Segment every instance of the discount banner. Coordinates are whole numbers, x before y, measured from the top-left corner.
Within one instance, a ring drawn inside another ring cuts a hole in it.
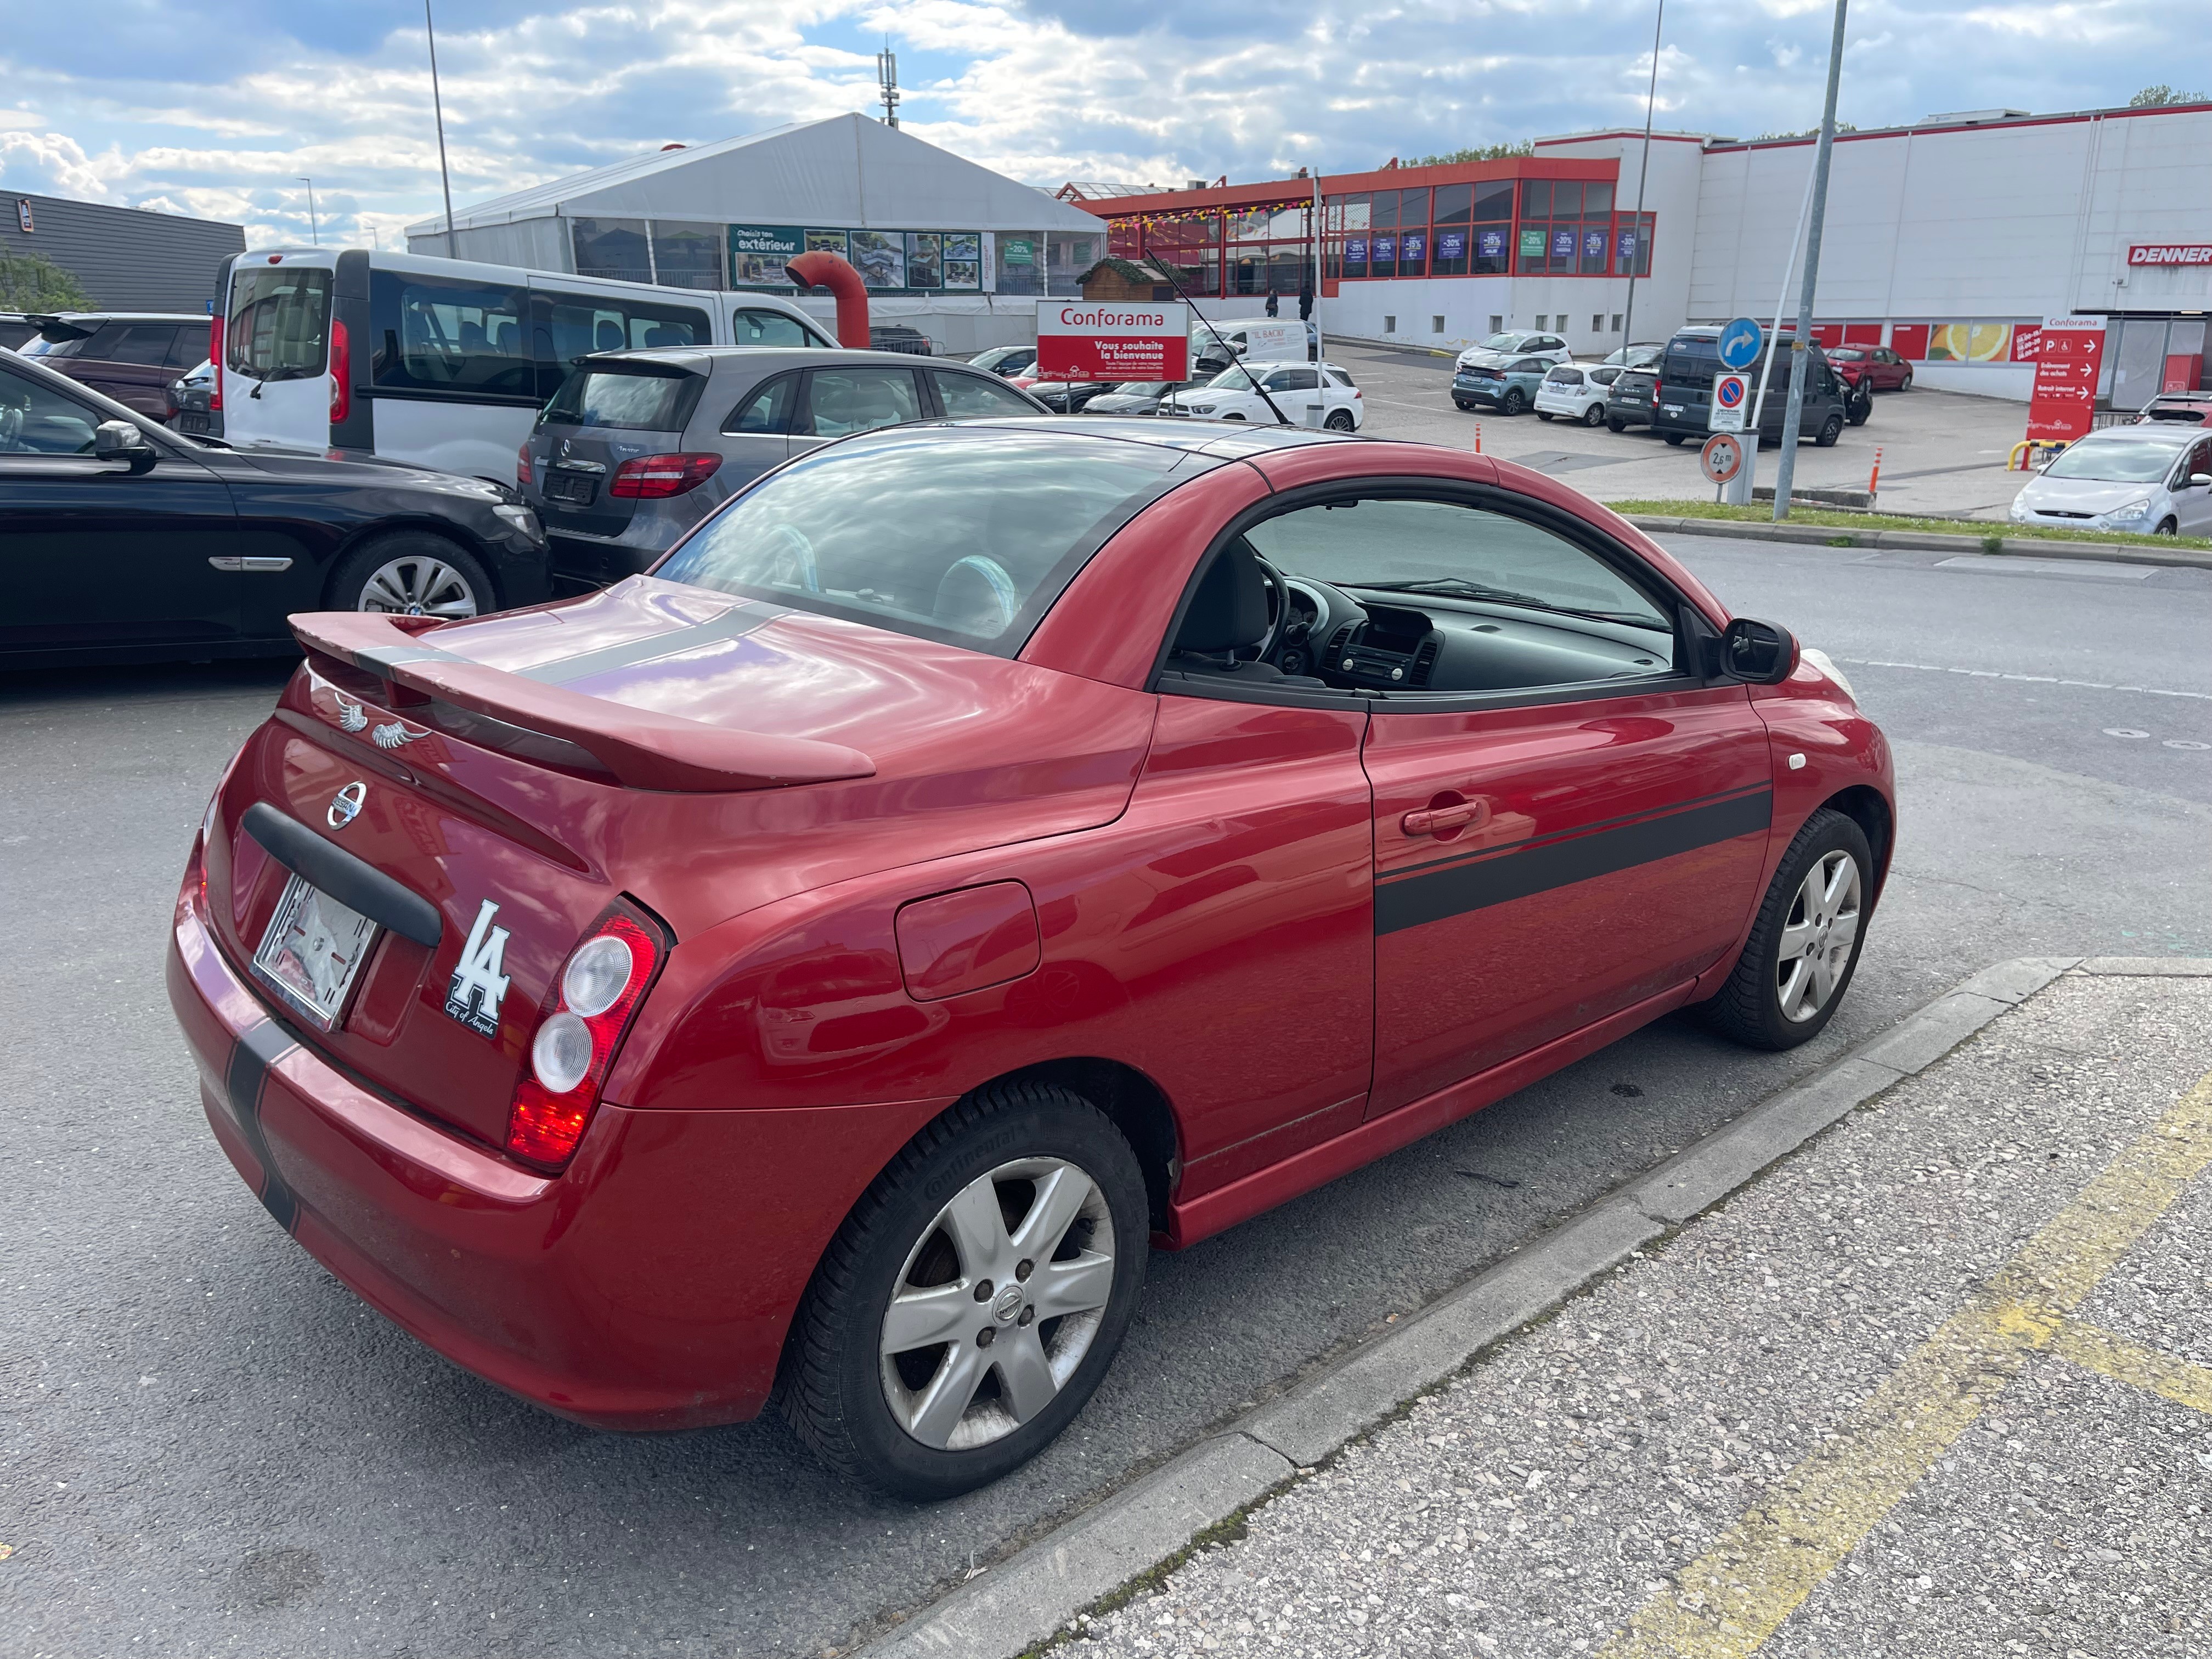
[[[1180,381],[1188,374],[1188,307],[1183,302],[1108,302],[1050,299],[1038,302],[1036,377],[1044,380]]]
[[[2037,335],[2034,349],[2035,374],[2027,427],[2027,439],[2073,441],[2090,432],[2106,337],[2106,319],[2101,316],[2047,317]]]

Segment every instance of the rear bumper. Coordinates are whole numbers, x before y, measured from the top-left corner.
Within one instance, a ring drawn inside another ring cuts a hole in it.
[[[680,1429],[750,1418],[768,1399],[789,1319],[825,1244],[862,1188],[902,1142],[944,1103],[787,1111],[653,1111],[601,1104],[570,1167],[556,1178],[530,1171],[390,1102],[304,1047],[220,952],[201,911],[197,850],[176,908],[167,968],[170,999],[199,1070],[204,1108],[219,1145],[276,1221],[338,1279],[403,1329],[481,1377],[557,1413],[603,1429]]]

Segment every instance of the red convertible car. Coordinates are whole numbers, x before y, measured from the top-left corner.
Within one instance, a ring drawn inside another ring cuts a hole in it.
[[[307,659],[211,800],[177,902],[168,978],[217,1140],[278,1223],[368,1303],[464,1367],[555,1412],[606,1428],[667,1428],[748,1419],[772,1396],[835,1469],[918,1498],[964,1491],[1012,1469],[1065,1428],[1097,1385],[1129,1322],[1150,1248],[1183,1248],[1418,1139],[1674,1010],[1692,1007],[1749,1044],[1785,1048],[1821,1030],[1849,983],[1894,842],[1889,752],[1842,682],[1778,626],[1737,618],[1634,527],[1554,481],[1478,454],[1308,432],[1088,418],[922,424],[860,434],[787,463],[708,518],[653,571],[586,598],[465,622],[343,612],[295,618]]]

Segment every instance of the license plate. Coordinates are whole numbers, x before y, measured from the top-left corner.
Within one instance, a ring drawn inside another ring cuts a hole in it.
[[[548,476],[546,492],[550,499],[578,505],[590,504],[596,492],[596,480],[589,477],[556,471]]]
[[[252,961],[256,974],[297,1013],[323,1031],[331,1030],[340,1018],[361,967],[374,943],[377,924],[329,896],[295,873],[290,876]]]
[[[178,429],[188,435],[206,435],[210,429],[210,416],[203,413],[182,412],[178,418]]]
[[[1662,411],[1669,415],[1679,416],[1683,413],[1683,406],[1679,404],[1667,404],[1662,406]]]

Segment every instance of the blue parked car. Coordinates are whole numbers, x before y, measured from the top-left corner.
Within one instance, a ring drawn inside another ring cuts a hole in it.
[[[1548,357],[1525,356],[1463,365],[1455,370],[1452,384],[1453,402],[1463,411],[1487,405],[1507,416],[1518,416],[1530,406],[1545,377],[1554,365]]]

